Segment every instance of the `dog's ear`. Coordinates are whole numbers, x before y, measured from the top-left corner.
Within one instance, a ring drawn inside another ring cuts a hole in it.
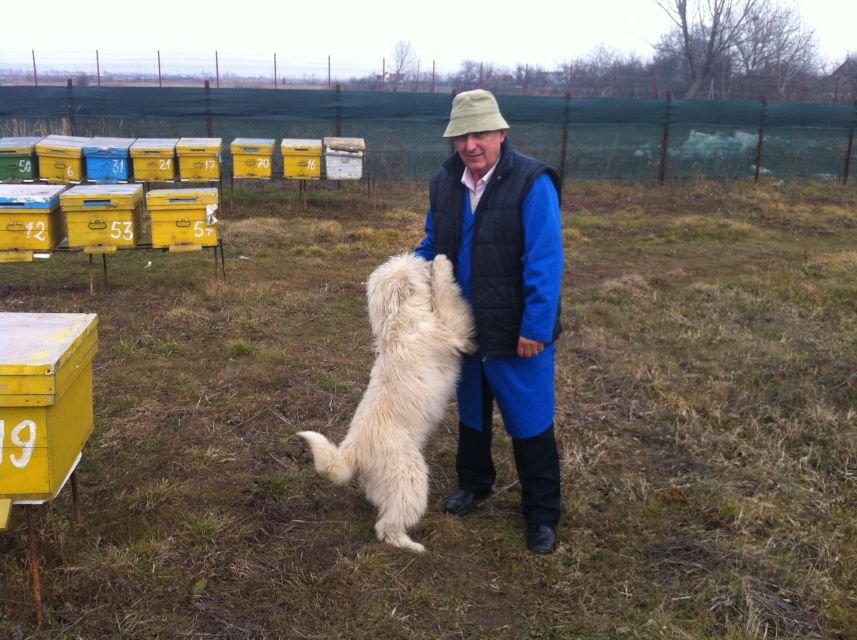
[[[367,289],[369,313],[372,332],[375,337],[381,337],[399,314],[402,306],[413,293],[413,282],[405,271],[382,271],[370,276]]]

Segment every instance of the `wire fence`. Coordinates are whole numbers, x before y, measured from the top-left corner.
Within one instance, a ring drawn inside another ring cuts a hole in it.
[[[510,138],[517,149],[554,165],[566,179],[596,178],[667,181],[676,177],[748,178],[801,176],[848,181],[854,160],[854,131],[857,126],[857,104],[810,104],[760,101],[699,101],[663,99],[603,99],[537,96],[503,96],[499,103],[510,126]],[[241,137],[286,138],[360,137],[366,141],[365,169],[375,178],[397,180],[426,179],[451,151],[450,142],[440,137],[450,110],[450,95],[401,92],[291,90],[273,91],[254,89],[218,90],[214,88],[77,87],[72,84],[66,87],[0,87],[0,136],[64,134],[68,135],[126,137],[222,137],[228,165],[230,140]]]

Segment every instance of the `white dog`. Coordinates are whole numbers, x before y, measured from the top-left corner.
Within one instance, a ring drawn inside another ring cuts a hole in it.
[[[345,438],[338,447],[321,434],[309,431],[297,433],[311,446],[316,472],[337,484],[347,483],[356,473],[368,500],[379,509],[375,529],[379,541],[421,552],[425,547],[407,536],[407,530],[419,521],[427,509],[428,487],[428,469],[421,452],[430,433],[443,417],[459,376],[461,352],[472,353],[476,349],[474,324],[471,311],[454,279],[451,263],[443,254],[428,262],[411,253],[390,258],[370,275],[367,285],[368,309],[377,357],[371,371],[369,384],[356,410]]]

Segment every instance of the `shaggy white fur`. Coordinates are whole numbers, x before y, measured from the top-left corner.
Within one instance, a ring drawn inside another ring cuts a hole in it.
[[[441,254],[430,263],[411,253],[392,257],[371,274],[367,284],[368,308],[376,354],[368,386],[356,410],[345,438],[338,447],[321,434],[309,431],[297,433],[310,444],[317,473],[337,484],[347,483],[356,473],[367,499],[379,509],[375,529],[379,541],[421,552],[425,547],[409,538],[406,530],[418,523],[427,508],[428,470],[422,452],[428,436],[444,415],[459,376],[461,352],[472,353],[476,349],[474,324],[470,308],[454,279],[451,263]]]

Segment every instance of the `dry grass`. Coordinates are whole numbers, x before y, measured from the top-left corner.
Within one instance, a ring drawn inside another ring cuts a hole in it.
[[[37,510],[47,616],[46,626],[34,630],[23,513],[14,510],[10,532],[0,536],[0,638],[635,638],[644,639],[857,638],[857,345],[857,194],[853,186],[803,182],[761,185],[690,182],[668,186],[591,183],[567,185],[565,333],[559,348],[557,419],[564,483],[560,549],[552,557],[536,558],[525,552],[510,441],[497,430],[498,490],[470,518],[458,520],[439,513],[444,497],[454,488],[455,418],[453,408],[430,444],[431,508],[415,534],[430,550],[420,557],[375,543],[372,511],[356,488],[334,488],[317,478],[295,431],[308,428],[341,438],[366,383],[372,357],[362,284],[374,265],[419,241],[426,204],[424,185],[380,184],[375,205],[357,188],[315,189],[304,209],[296,192],[277,184],[239,191],[221,221],[227,245],[227,280],[215,279],[211,256],[124,253],[110,259],[110,286],[89,297],[85,258],[66,254],[32,265],[1,265],[0,308],[5,311],[88,311],[100,315],[100,348],[95,367],[96,426],[79,468],[84,522],[75,526],[67,494]]]

